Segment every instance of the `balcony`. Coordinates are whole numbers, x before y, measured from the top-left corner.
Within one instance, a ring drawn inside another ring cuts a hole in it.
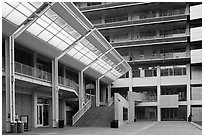
[[[168,36],[161,36],[145,37],[137,39],[135,39],[124,41],[116,42],[112,41],[111,43],[113,47],[119,48],[120,47],[135,46],[152,45],[157,44],[161,44],[174,43],[183,42],[187,42],[187,38],[188,34],[187,36],[184,32],[183,34],[168,34]]]
[[[165,60],[178,59],[182,59],[191,58],[188,56],[188,52],[178,52],[174,53],[164,53],[156,54],[152,54],[152,56],[149,56],[145,57],[147,56],[134,57],[124,56],[124,58],[127,62],[131,63],[136,62],[142,62],[161,61]]]
[[[191,64],[200,63],[202,63],[202,49],[199,49],[195,50],[191,50]]]
[[[103,8],[107,8],[115,6],[123,6],[131,4],[136,4],[136,2],[124,2],[126,3],[122,2],[107,2],[99,4],[96,5],[92,5],[84,7],[79,7],[79,8],[82,12],[90,10],[99,9]]]
[[[51,83],[52,79],[52,74],[46,71],[40,70],[37,68],[32,67],[18,62],[15,62],[15,74],[28,77],[34,79],[35,79],[46,82]],[[58,77],[58,81],[60,86],[63,86],[68,87],[75,90],[78,94],[79,91],[78,86],[78,84],[73,81],[69,79],[63,78],[59,76]],[[5,71],[5,58],[2,58],[2,71]]]
[[[99,22],[92,22],[95,26],[96,27],[99,29],[106,29],[118,27],[122,27],[136,25],[144,25],[158,23],[168,22],[172,21],[176,21],[187,20],[187,15],[183,14],[179,14],[181,15],[176,15],[166,16],[156,17],[154,16],[140,19],[136,19],[132,18],[133,19],[128,19],[128,17],[124,18],[118,17],[113,18],[109,18],[104,23],[97,21]]]

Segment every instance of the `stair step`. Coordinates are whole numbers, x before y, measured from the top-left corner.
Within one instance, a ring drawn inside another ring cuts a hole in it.
[[[98,126],[105,127],[110,126],[110,122],[114,119],[114,106],[106,107],[107,106],[103,106],[101,107],[92,107],[77,121],[74,126],[79,126],[84,127],[82,126],[86,127],[89,126],[89,127],[93,126],[97,126],[100,127]]]

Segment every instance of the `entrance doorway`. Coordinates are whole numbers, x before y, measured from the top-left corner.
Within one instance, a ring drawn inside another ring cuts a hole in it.
[[[73,114],[72,111],[66,111],[66,124],[71,126],[72,124],[72,118]]]
[[[49,124],[49,108],[48,99],[38,98],[37,111],[37,127],[48,126]]]
[[[161,111],[161,120],[166,121],[175,121],[186,120],[187,114],[187,106],[180,106],[177,108],[162,108]]]

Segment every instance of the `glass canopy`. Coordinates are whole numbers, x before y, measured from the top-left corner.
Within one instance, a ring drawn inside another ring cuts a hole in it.
[[[104,75],[114,81],[129,70],[130,66],[126,63],[119,65],[117,64],[124,59],[121,57],[115,57],[116,56],[120,56],[119,54],[115,55],[112,51],[109,53],[116,58],[110,58],[105,55],[103,57],[99,57],[105,53],[93,42],[97,41],[106,48],[103,48],[107,50],[106,47],[112,47],[98,31],[94,31],[90,34],[94,39],[89,39],[85,37],[83,40],[78,43],[68,51],[67,55],[84,64],[85,66],[90,65],[90,67],[98,72],[102,75]],[[54,8],[50,8],[42,15],[30,26],[28,27],[26,31],[45,42],[53,46],[56,50],[63,51],[67,48],[78,39],[83,36],[78,29],[78,27],[75,27],[68,21],[62,15],[66,13],[60,14],[52,9]],[[2,6],[3,14],[2,13],[3,18],[11,22],[19,27],[22,23],[26,21],[33,13],[35,13],[38,8],[43,7],[44,3],[40,2],[22,2],[24,3],[12,2],[8,3],[4,2]],[[66,8],[67,13],[76,18],[73,18],[78,21],[82,27],[87,28],[90,26],[83,22],[83,20],[87,20],[79,11],[73,4],[64,6],[66,4],[56,3],[53,6],[57,4],[61,6],[61,8]]]

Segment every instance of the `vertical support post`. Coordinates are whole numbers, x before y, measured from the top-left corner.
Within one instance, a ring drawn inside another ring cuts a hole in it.
[[[161,88],[161,77],[160,73],[161,75],[160,70],[160,66],[157,66],[157,121],[161,121],[161,113],[160,102]]]
[[[108,87],[108,96],[107,94],[108,98],[108,102],[110,100],[111,96],[111,84],[109,84]]]
[[[102,88],[102,92],[103,96],[102,100],[105,105],[106,103],[106,95],[107,97],[106,92],[106,85],[103,85]]]
[[[83,103],[84,99],[83,100],[84,88],[84,80],[83,71],[82,71],[80,72],[79,73],[79,109],[80,109],[83,107]]]
[[[34,127],[37,127],[37,94],[35,91],[33,94],[33,107],[34,121]]]
[[[10,127],[10,122],[14,122],[15,120],[15,77],[14,73],[15,69],[14,63],[15,65],[14,58],[14,36],[12,35],[7,39],[5,43],[6,43],[5,50],[7,51],[5,53],[6,57],[6,70],[5,68],[6,76],[6,115],[7,127],[7,131],[9,131],[10,130],[9,125]],[[9,116],[10,114],[10,118]]]
[[[34,53],[33,56],[33,64],[34,70],[33,75],[36,76],[37,76],[37,53]]]
[[[58,126],[59,112],[59,106],[58,93],[59,89],[58,88],[58,59],[56,59],[52,61],[52,127],[56,127]]]
[[[129,72],[129,91],[132,92],[133,91],[132,86],[133,88],[133,81],[132,72],[132,68]]]
[[[96,82],[96,107],[99,107],[100,105],[100,79],[97,79]]]
[[[191,111],[190,98],[191,98],[190,95],[191,95],[190,92],[191,92],[190,87],[190,64],[187,64],[186,67],[187,81],[187,121],[188,119],[189,114],[190,116]]]

